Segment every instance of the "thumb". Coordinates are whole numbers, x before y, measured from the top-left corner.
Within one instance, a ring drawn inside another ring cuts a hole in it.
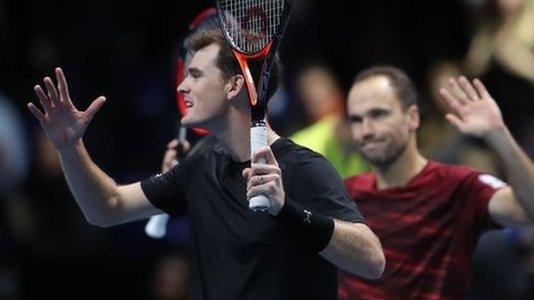
[[[249,167],[245,168],[242,172],[242,175],[243,177],[248,179],[250,176],[252,172],[252,169]]]
[[[171,140],[167,145],[168,150],[169,149],[173,149],[177,147],[178,143],[178,140],[176,139]]]
[[[88,121],[91,121],[94,116],[100,109],[106,101],[106,98],[103,96],[101,96],[99,97],[93,101],[89,107],[84,113],[86,116]]]

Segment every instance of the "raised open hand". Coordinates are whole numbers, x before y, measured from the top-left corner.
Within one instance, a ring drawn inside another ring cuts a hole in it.
[[[504,124],[501,112],[497,104],[480,80],[476,79],[471,83],[463,76],[457,79],[451,78],[447,87],[439,89],[439,94],[446,105],[452,109],[454,113],[448,113],[445,118],[457,128],[460,132],[478,137],[484,138],[494,131],[504,127]]]
[[[57,88],[49,77],[44,77],[44,82],[47,91],[46,95],[41,85],[35,85],[34,90],[44,110],[44,113],[31,102],[27,105],[30,111],[39,121],[47,136],[57,149],[73,144],[82,137],[88,125],[94,116],[106,101],[105,97],[101,96],[94,100],[86,111],[79,111],[73,104],[70,98],[66,78],[60,67],[55,69],[57,81]]]

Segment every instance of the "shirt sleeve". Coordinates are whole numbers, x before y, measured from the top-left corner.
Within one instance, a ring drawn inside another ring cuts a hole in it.
[[[350,198],[338,173],[326,159],[318,154],[312,152],[308,157],[300,158],[291,175],[291,182],[289,190],[289,195],[292,199],[322,215],[349,222],[357,222],[366,223],[363,217],[360,213],[354,201]]]
[[[141,181],[141,188],[150,202],[156,207],[162,210],[173,217],[184,214],[187,209],[184,187],[186,178],[183,174],[185,173],[186,166],[185,164],[181,164],[174,167],[166,173],[154,175]]]
[[[489,213],[489,202],[497,190],[506,186],[506,184],[494,176],[486,174],[482,174],[473,170],[464,179],[460,187],[460,191],[468,202],[467,208],[471,210],[473,215],[474,215],[476,228],[477,228],[479,233],[492,229],[497,229],[502,227],[494,222]]]

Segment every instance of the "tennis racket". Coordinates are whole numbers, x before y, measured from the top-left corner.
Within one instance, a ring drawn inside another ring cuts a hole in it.
[[[268,100],[266,96],[268,88],[270,75],[279,45],[289,22],[292,4],[292,0],[216,0],[219,23],[226,40],[231,47],[236,58],[242,70],[245,81],[251,108],[251,127],[250,131],[251,157],[260,147],[267,146],[267,132],[265,120],[265,111]],[[266,195],[260,195],[250,199],[249,208],[256,212],[265,211],[270,208],[270,203]],[[263,59],[261,71],[258,78],[257,74],[252,74],[249,65],[249,61]],[[257,88],[255,82],[259,83]]]
[[[215,8],[208,8],[197,15],[191,22],[188,27],[188,36],[198,30],[207,30],[217,28],[216,13]],[[166,235],[166,231],[169,215],[165,214],[160,214],[151,217],[145,227],[145,233],[152,238],[162,238]],[[188,56],[189,51],[185,47],[183,39],[182,41],[177,55],[176,66],[176,87],[178,87],[186,76],[187,69],[190,59]],[[177,118],[176,127],[176,133],[178,142],[177,149],[177,158],[179,163],[185,158],[184,151],[184,144],[187,134],[187,128],[180,123],[180,118]],[[176,92],[176,102],[180,115],[183,116],[187,113],[187,109],[183,93]],[[201,128],[191,128],[191,131],[196,135],[201,136],[209,134],[209,132]]]

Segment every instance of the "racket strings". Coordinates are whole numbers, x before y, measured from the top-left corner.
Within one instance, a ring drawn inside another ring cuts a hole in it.
[[[223,18],[223,26],[235,47],[245,53],[255,53],[261,50],[271,41],[273,36],[276,34],[284,13],[285,5],[285,0],[220,0],[220,7]]]

